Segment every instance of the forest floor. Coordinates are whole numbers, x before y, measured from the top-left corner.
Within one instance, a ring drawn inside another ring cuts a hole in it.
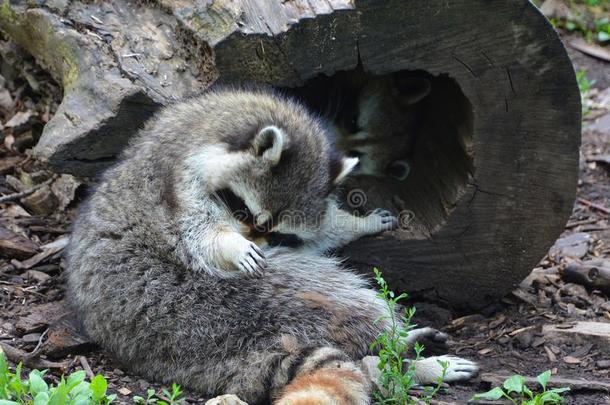
[[[592,57],[569,46],[574,37],[565,37],[576,71],[588,71],[587,76],[595,79],[586,94],[587,113],[584,117],[577,200],[564,232],[546,256],[523,283],[492,310],[459,318],[445,310],[433,323],[453,336],[450,352],[481,363],[481,376],[467,384],[451,386],[436,398],[442,403],[466,403],[473,394],[488,390],[493,382],[505,375],[517,374],[533,377],[546,370],[552,370],[554,379],[572,388],[566,402],[576,404],[610,404],[610,328],[601,336],[578,330],[593,322],[610,327],[610,142],[610,61]],[[86,193],[87,185],[68,175],[57,175],[47,170],[31,157],[30,151],[61,99],[61,89],[31,61],[4,61],[0,62],[0,127],[2,134],[0,148],[0,316],[0,345],[12,362],[22,361],[27,368],[50,369],[49,379],[57,381],[60,375],[82,368],[90,375],[103,373],[109,381],[109,391],[118,394],[118,403],[133,403],[132,395],[143,395],[148,388],[159,390],[161,386],[130,374],[117,362],[77,333],[65,302],[62,254],[78,204]],[[186,391],[185,398],[188,403],[200,403],[206,400]],[[599,268],[599,276],[592,280],[591,268]],[[436,312],[422,307],[422,313]],[[422,324],[432,319],[419,319]]]

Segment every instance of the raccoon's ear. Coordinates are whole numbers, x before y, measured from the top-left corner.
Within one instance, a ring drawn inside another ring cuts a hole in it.
[[[269,160],[272,165],[276,165],[280,160],[284,141],[284,134],[280,129],[275,126],[267,126],[260,130],[253,140],[253,145],[256,155]]]
[[[333,182],[334,184],[338,184],[342,182],[349,173],[357,166],[359,162],[359,158],[355,157],[351,157],[347,158],[341,158],[341,166],[339,171]]]
[[[406,77],[396,77],[395,85],[398,92],[398,96],[403,106],[409,106],[418,102],[430,94],[431,90],[431,82],[428,78],[414,77]]]

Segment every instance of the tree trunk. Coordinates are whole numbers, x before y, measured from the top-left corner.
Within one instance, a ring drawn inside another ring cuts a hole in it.
[[[185,2],[163,0],[144,2],[117,0],[95,3],[55,1],[28,2],[21,5],[4,0],[0,9],[0,28],[47,69],[64,88],[64,99],[56,115],[50,120],[34,153],[57,170],[90,177],[109,164],[134,133],[161,105],[205,90],[212,82],[256,82],[311,91],[333,82],[336,72],[362,69],[370,76],[417,70],[429,72],[433,89],[425,104],[424,140],[418,144],[409,177],[404,182],[388,179],[354,178],[346,187],[346,204],[363,211],[379,205],[401,214],[401,228],[382,237],[363,239],[344,250],[356,267],[365,272],[378,265],[391,285],[428,299],[445,301],[456,309],[478,308],[493,302],[516,286],[542,257],[563,228],[572,207],[577,177],[580,136],[580,97],[572,68],[561,42],[547,21],[529,1],[517,0],[490,3],[483,0],[204,0]]]

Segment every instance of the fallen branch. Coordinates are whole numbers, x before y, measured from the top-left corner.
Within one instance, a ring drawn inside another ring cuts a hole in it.
[[[15,193],[3,196],[0,197],[0,204],[14,201],[24,197],[26,197],[32,194],[38,190],[50,184],[55,180],[55,176],[52,177],[44,182],[33,187],[20,192]]]
[[[13,347],[4,343],[0,342],[0,353],[4,353],[9,360],[15,363],[21,363],[28,368],[37,369],[58,369],[65,373],[69,365],[69,362],[53,362],[40,358],[38,354],[31,355],[24,351]]]
[[[585,390],[610,392],[610,384],[609,382],[584,379],[576,379],[553,376],[547,386],[550,388],[556,388],[567,387],[574,391],[581,391]],[[491,384],[493,386],[502,386],[503,382],[512,375],[507,374],[485,373],[481,375],[481,380]],[[530,377],[525,377],[525,382],[527,386],[533,389],[539,386],[536,378]]]
[[[610,214],[610,208],[604,206],[599,204],[597,204],[583,198],[578,198],[578,203],[579,203],[607,214]]]

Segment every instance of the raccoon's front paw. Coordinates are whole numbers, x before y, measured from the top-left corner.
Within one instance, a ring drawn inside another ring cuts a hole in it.
[[[393,215],[390,211],[384,209],[378,208],[368,214],[365,219],[367,221],[366,228],[366,234],[376,234],[385,231],[391,230],[397,227],[398,223],[397,217]]]
[[[230,263],[238,270],[249,274],[258,276],[262,275],[267,265],[266,259],[264,254],[256,244],[248,240],[239,234],[226,234],[221,241],[221,247],[224,259]]]

